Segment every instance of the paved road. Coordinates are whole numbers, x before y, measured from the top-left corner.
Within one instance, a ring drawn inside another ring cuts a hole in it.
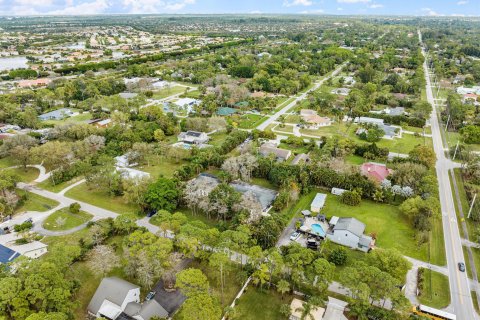
[[[313,87],[294,99],[291,103],[288,104],[273,115],[268,119],[258,126],[257,127],[258,130],[264,130],[271,124],[278,120],[279,117],[287,113],[300,101],[304,100],[307,96],[309,92],[317,90],[326,81],[330,78],[335,76],[340,73],[345,64],[342,64],[336,69],[330,75],[315,83]]]
[[[436,171],[438,180],[442,217],[449,280],[451,297],[451,305],[455,314],[459,320],[471,320],[478,319],[477,315],[474,309],[470,289],[469,281],[465,272],[460,272],[457,266],[458,262],[464,262],[461,237],[459,231],[451,187],[449,177],[449,169],[451,165],[445,156],[444,148],[442,140],[435,102],[433,96],[429,72],[426,60],[424,61],[424,70],[426,82],[426,92],[428,102],[432,104],[433,108],[431,119],[432,134],[434,150],[437,156]],[[419,38],[421,42],[421,34],[419,30]],[[426,56],[424,49],[422,48],[423,55]]]

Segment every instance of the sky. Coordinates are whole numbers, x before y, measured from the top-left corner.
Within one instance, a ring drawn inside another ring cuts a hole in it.
[[[0,15],[74,15],[97,14],[152,14],[156,13],[173,14],[211,14],[234,13],[257,14],[279,13],[284,14],[318,14],[341,15],[404,15],[427,16],[480,16],[480,0],[0,0]]]

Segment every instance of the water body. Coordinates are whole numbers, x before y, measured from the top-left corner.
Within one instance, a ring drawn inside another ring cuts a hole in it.
[[[27,64],[28,60],[23,56],[15,56],[13,57],[0,57],[0,71],[17,69],[24,68],[28,68]]]

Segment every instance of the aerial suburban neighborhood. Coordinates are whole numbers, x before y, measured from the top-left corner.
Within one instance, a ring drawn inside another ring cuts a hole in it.
[[[480,4],[476,1],[297,0],[235,1],[177,0],[160,1],[74,0],[44,1],[0,0],[0,320],[258,320],[423,320],[480,320]]]

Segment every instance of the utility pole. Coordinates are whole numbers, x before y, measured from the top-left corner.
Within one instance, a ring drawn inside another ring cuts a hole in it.
[[[454,152],[453,159],[454,161],[455,159],[458,148],[459,144],[459,141],[457,141],[456,147]]]
[[[448,126],[450,118],[450,113],[449,116],[448,116],[445,128],[446,131],[448,131]]]
[[[477,193],[475,194],[470,207],[467,218],[470,218],[471,212],[472,210],[476,199]]]

